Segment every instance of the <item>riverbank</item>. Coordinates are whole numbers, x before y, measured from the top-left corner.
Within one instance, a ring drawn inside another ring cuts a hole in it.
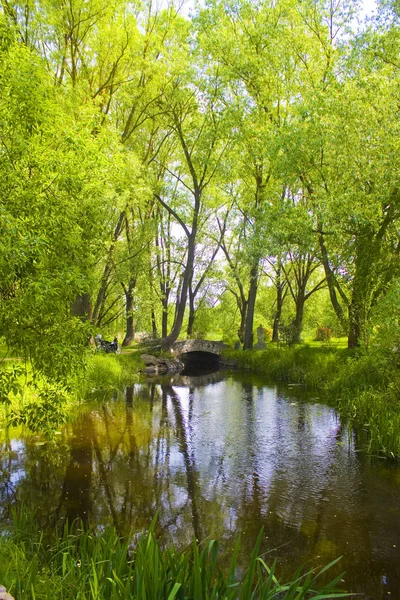
[[[36,515],[22,519],[21,527],[12,525],[0,563],[5,566],[0,581],[17,599],[27,597],[33,583],[34,598],[142,598],[134,585],[137,565],[134,554],[126,554],[121,537],[132,541],[131,531],[146,531],[157,508],[160,515],[157,531],[161,554],[168,551],[170,558],[148,553],[140,564],[151,575],[154,564],[165,565],[170,575],[158,596],[150,586],[148,597],[173,598],[173,585],[182,584],[175,597],[196,598],[193,582],[209,572],[207,565],[199,572],[194,571],[195,551],[190,542],[194,533],[200,541],[197,556],[207,548],[211,535],[220,539],[224,553],[213,580],[222,594],[238,534],[242,533],[241,566],[247,569],[254,561],[254,544],[261,527],[265,527],[261,550],[270,566],[277,557],[279,568],[275,575],[289,581],[295,564],[321,565],[344,554],[342,569],[348,571],[342,585],[354,592],[360,591],[363,564],[371,559],[357,549],[375,547],[377,541],[370,538],[370,532],[379,530],[379,541],[389,582],[395,570],[395,535],[397,520],[391,516],[399,490],[394,486],[383,515],[364,526],[365,517],[390,490],[386,473],[373,472],[378,494],[374,494],[370,481],[371,471],[362,469],[370,459],[349,450],[347,428],[341,429],[333,409],[305,399],[299,386],[286,400],[284,386],[267,388],[265,377],[243,373],[219,373],[221,385],[193,386],[190,422],[185,411],[188,388],[167,380],[161,386],[153,380],[124,388],[127,372],[136,370],[136,357],[96,356],[85,379],[90,401],[81,404],[72,421],[49,444],[14,436],[4,448],[4,464],[10,471],[2,489],[13,491],[3,505],[3,529],[11,512],[30,507]],[[94,525],[87,538],[75,529],[62,542],[47,533],[47,526],[57,527],[61,538],[66,514],[71,521],[77,516]],[[367,586],[375,592],[386,586],[380,584],[380,557],[375,555]],[[202,598],[211,598],[215,588],[202,590]],[[304,353],[297,357],[296,368],[299,373]],[[172,565],[189,565],[180,573]],[[337,531],[337,514],[340,518],[342,534]],[[363,495],[368,483],[368,507]],[[355,498],[349,511],[348,494]],[[118,531],[108,527],[111,521],[117,524]],[[173,539],[180,551],[170,548]],[[315,363],[323,359],[315,352]],[[121,571],[116,565],[122,555]],[[375,461],[381,467],[388,461]],[[355,465],[358,476],[352,479]]]
[[[239,351],[224,351],[225,359],[236,364],[240,368],[264,375],[272,380],[301,385],[323,392],[330,404],[336,407],[343,416],[352,420],[357,427],[365,430],[368,441],[368,451],[391,457],[400,457],[400,374],[397,353],[390,355],[380,352],[350,351],[345,348],[331,345],[282,347],[270,344],[265,350]],[[21,374],[18,393],[9,395],[6,402],[4,396],[0,415],[4,424],[9,414],[13,425],[25,424],[33,431],[50,433],[67,420],[69,413],[73,414],[76,405],[93,394],[112,394],[135,381],[142,366],[141,352],[132,350],[119,356],[95,354],[89,357],[85,370],[66,386],[50,385],[46,382],[37,381],[34,386],[26,385],[26,375]],[[8,372],[20,367],[11,363],[8,367]],[[5,374],[3,384],[9,385]]]
[[[302,385],[308,388],[323,391],[328,401],[339,410],[340,414],[352,420],[356,427],[364,429],[368,434],[368,451],[381,453],[390,457],[400,457],[400,371],[397,364],[397,353],[389,356],[381,352],[353,351],[329,346],[313,347],[305,345],[290,347],[281,347],[270,344],[265,350],[239,351],[230,351],[226,353],[227,358],[235,360],[239,368],[246,369],[265,375],[273,380]]]
[[[75,417],[80,405],[94,395],[106,399],[118,390],[123,392],[124,388],[137,380],[139,370],[143,367],[139,352],[132,351],[122,355],[88,353],[86,362],[74,375],[61,382],[50,380],[41,374],[34,373],[29,364],[21,364],[19,359],[11,358],[7,363],[3,363],[0,372],[0,442],[8,427],[24,426],[33,433],[48,438],[57,435],[59,427]]]

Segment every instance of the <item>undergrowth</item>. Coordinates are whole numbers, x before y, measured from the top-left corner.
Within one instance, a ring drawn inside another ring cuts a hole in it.
[[[60,537],[49,543],[39,531],[35,530],[34,519],[24,514],[8,536],[0,536],[0,581],[15,598],[27,600],[119,600],[191,600],[242,600],[259,599],[294,600],[348,597],[347,593],[336,591],[341,575],[326,584],[322,583],[327,571],[336,561],[325,567],[307,572],[296,571],[291,581],[283,583],[277,579],[275,564],[268,566],[259,554],[262,532],[257,539],[249,563],[239,579],[237,575],[240,548],[237,544],[228,568],[223,569],[220,562],[218,543],[211,540],[204,546],[194,542],[186,551],[178,551],[171,547],[162,550],[156,538],[154,521],[147,533],[131,542],[121,541],[113,527],[97,532],[65,528]]]

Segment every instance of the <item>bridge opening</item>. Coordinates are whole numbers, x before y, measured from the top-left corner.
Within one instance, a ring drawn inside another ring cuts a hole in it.
[[[219,355],[203,351],[194,351],[180,354],[179,359],[185,364],[184,370],[180,373],[183,375],[188,375],[212,373],[220,369],[220,359]]]

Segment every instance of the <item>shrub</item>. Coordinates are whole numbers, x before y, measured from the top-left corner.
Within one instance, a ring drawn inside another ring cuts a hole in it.
[[[86,377],[84,383],[83,394],[87,393],[91,391],[99,391],[113,389],[119,387],[122,375],[122,369],[121,365],[117,359],[117,357],[105,354],[97,354],[92,356],[88,362]]]
[[[264,328],[264,341],[267,342],[271,341],[273,333],[273,330],[270,328]]]
[[[291,346],[295,345],[299,343],[299,338],[300,332],[297,326],[292,323],[288,325],[280,327],[280,337],[283,343],[287,346]]]
[[[330,341],[332,337],[333,331],[330,327],[322,326],[318,326],[317,331],[316,329],[315,341],[326,342],[326,341]]]

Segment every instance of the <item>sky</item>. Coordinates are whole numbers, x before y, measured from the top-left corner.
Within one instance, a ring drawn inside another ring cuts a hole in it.
[[[376,0],[361,0],[360,4],[362,12],[364,16],[371,16],[374,12],[376,8]],[[182,4],[182,9],[180,12],[184,15],[189,16],[193,9],[195,3],[194,0],[181,0]],[[159,0],[159,5],[163,7],[164,3],[167,7],[168,3],[168,0]]]
[[[361,6],[362,4],[364,14],[369,16],[370,15],[373,13],[376,7],[376,1],[374,0],[364,0],[361,2]]]

